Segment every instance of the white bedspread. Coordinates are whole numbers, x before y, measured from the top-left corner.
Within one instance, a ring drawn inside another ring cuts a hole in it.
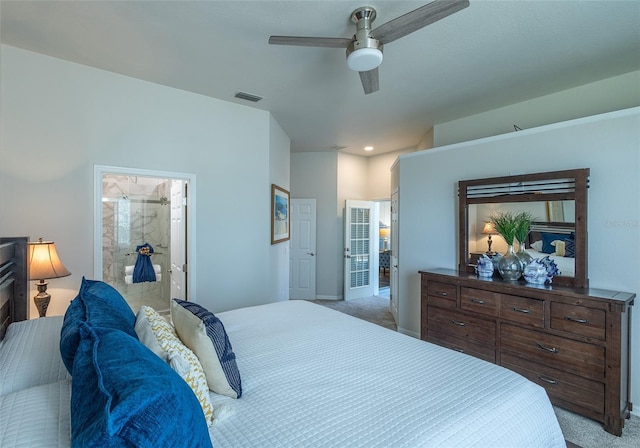
[[[233,401],[234,413],[209,429],[214,447],[395,447],[565,447],[564,440],[551,405],[543,388],[504,368],[406,336],[315,304],[299,301],[289,301],[219,313],[235,351],[243,383],[243,397]]]
[[[70,410],[71,384],[69,380],[65,380],[36,386],[0,396],[0,447],[23,448],[66,448],[70,446]]]
[[[12,323],[8,328],[5,338],[0,344],[0,396],[31,387],[58,381],[71,379],[62,362],[59,346],[60,338],[60,330],[63,320],[62,315]]]

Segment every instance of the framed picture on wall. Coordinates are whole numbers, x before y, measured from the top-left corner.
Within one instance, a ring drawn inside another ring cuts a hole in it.
[[[271,190],[271,244],[276,244],[290,239],[290,195],[288,191],[272,183]]]

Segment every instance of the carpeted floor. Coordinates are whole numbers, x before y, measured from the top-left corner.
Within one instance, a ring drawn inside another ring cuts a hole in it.
[[[560,425],[566,440],[573,444],[572,448],[578,447],[583,448],[640,448],[640,417],[632,415],[630,419],[625,422],[625,426],[621,437],[616,437],[604,431],[601,424],[558,407],[554,407]],[[393,330],[397,330],[396,324],[389,310],[389,298],[386,289],[381,291],[381,296],[375,296],[348,301],[324,300],[313,300],[313,302],[377,324]]]
[[[376,296],[347,301],[341,300],[312,300],[312,302],[317,303],[336,310],[377,324],[396,331],[397,327],[389,308],[389,297]]]

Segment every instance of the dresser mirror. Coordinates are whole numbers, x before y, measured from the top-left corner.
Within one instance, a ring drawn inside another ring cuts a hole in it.
[[[507,247],[503,237],[494,233],[485,225],[493,214],[501,212],[527,212],[534,218],[526,245],[527,251],[534,258],[551,257],[558,266],[561,273],[552,280],[554,284],[582,287],[588,287],[587,262],[587,194],[589,169],[570,170],[459,181],[459,271],[474,273],[477,259],[484,253],[504,253]],[[555,242],[570,239],[574,250],[565,250],[564,245]]]

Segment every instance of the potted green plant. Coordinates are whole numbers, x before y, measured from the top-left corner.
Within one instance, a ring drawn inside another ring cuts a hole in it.
[[[526,241],[530,230],[531,224],[535,218],[528,212],[521,212],[515,216],[516,225],[515,234],[515,238],[518,242],[518,250],[516,254],[520,259],[524,269],[534,258],[526,252]]]
[[[514,281],[519,279],[522,275],[523,269],[520,259],[516,254],[513,247],[514,242],[518,228],[519,219],[518,214],[508,211],[501,211],[491,215],[490,219],[496,230],[503,238],[507,244],[507,252],[499,259],[497,267],[500,274],[505,280]]]

